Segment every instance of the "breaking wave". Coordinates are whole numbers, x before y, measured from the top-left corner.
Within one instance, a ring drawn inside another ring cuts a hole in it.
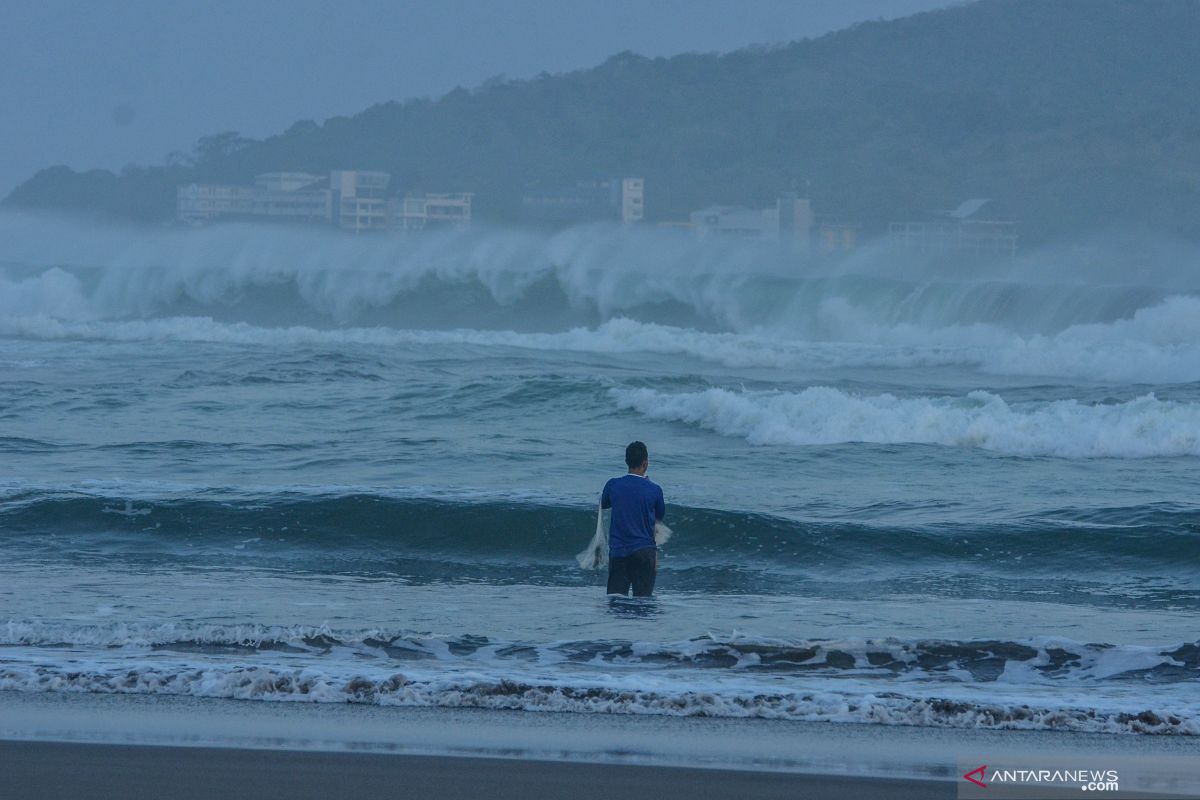
[[[426,236],[365,239],[316,231],[228,226],[196,231],[123,231],[0,214],[0,335],[28,337],[329,344],[463,343],[617,353],[644,352],[685,355],[736,367],[973,365],[989,373],[1063,376],[1085,380],[1160,383],[1200,382],[1200,288],[1183,262],[1148,275],[1116,270],[1089,284],[1086,271],[1061,265],[1052,253],[1015,264],[946,273],[905,262],[884,250],[872,249],[837,263],[795,263],[764,243],[700,241],[663,232],[586,226],[552,235],[492,230]]]
[[[826,387],[814,387],[798,392],[752,392],[713,388],[702,391],[675,393],[645,389],[610,389],[610,394],[621,408],[632,409],[652,419],[689,423],[722,435],[742,438],[754,445],[827,445],[862,442],[884,444],[912,443],[979,448],[1009,455],[1073,458],[1128,458],[1200,456],[1200,404],[1160,400],[1151,393],[1123,403],[1089,404],[1071,400],[1011,405],[995,394],[978,390],[960,398],[898,397],[890,394],[860,395]]]

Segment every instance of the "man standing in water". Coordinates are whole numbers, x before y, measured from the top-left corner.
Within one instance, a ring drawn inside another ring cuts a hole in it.
[[[635,440],[626,448],[625,459],[629,472],[622,477],[610,479],[604,487],[601,497],[601,509],[612,509],[609,537],[609,573],[607,591],[608,595],[627,595],[631,587],[634,597],[648,597],[652,595],[656,577],[657,559],[657,548],[655,540],[655,524],[665,518],[665,504],[662,488],[645,477],[648,469],[648,452],[645,444]]]

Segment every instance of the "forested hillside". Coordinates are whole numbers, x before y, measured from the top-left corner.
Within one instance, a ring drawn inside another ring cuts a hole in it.
[[[114,173],[55,167],[41,171],[6,198],[7,206],[94,212],[150,222],[171,218],[176,185],[192,181],[249,182],[255,174],[273,170],[383,169],[393,173],[392,190],[475,191],[478,216],[503,222],[517,218],[523,186],[602,174],[642,175],[647,180],[647,209],[650,220],[676,219],[710,202],[767,205],[779,190],[795,186],[809,193],[818,212],[878,231],[888,223],[975,196],[994,197],[1019,218],[1026,243],[1121,225],[1200,238],[1200,3],[1176,0],[983,0],[898,20],[866,23],[816,39],[770,48],[650,59],[624,52],[593,69],[520,81],[495,80],[437,98],[382,103],[352,117],[297,122],[283,133],[258,142],[223,133],[203,138],[189,157]]]

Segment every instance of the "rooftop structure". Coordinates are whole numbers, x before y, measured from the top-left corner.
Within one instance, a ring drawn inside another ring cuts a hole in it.
[[[328,188],[327,178],[303,172],[272,172],[255,176],[255,187],[261,191],[285,192],[311,188]]]

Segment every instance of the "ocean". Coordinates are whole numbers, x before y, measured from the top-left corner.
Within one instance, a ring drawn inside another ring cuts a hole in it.
[[[1200,574],[1200,278],[1194,253],[1165,247],[1080,260],[1078,248],[1046,249],[1002,265],[920,265],[871,246],[837,259],[805,261],[770,244],[688,239],[672,232],[595,226],[551,234],[482,229],[400,238],[237,226],[148,231],[11,214],[0,216],[0,691],[233,699],[248,701],[732,718],[935,728],[1159,735],[1200,734]],[[607,599],[602,574],[580,570],[574,558],[594,532],[597,497],[633,438],[648,443],[651,478],[664,487],[673,537],[662,553],[654,600]]]

